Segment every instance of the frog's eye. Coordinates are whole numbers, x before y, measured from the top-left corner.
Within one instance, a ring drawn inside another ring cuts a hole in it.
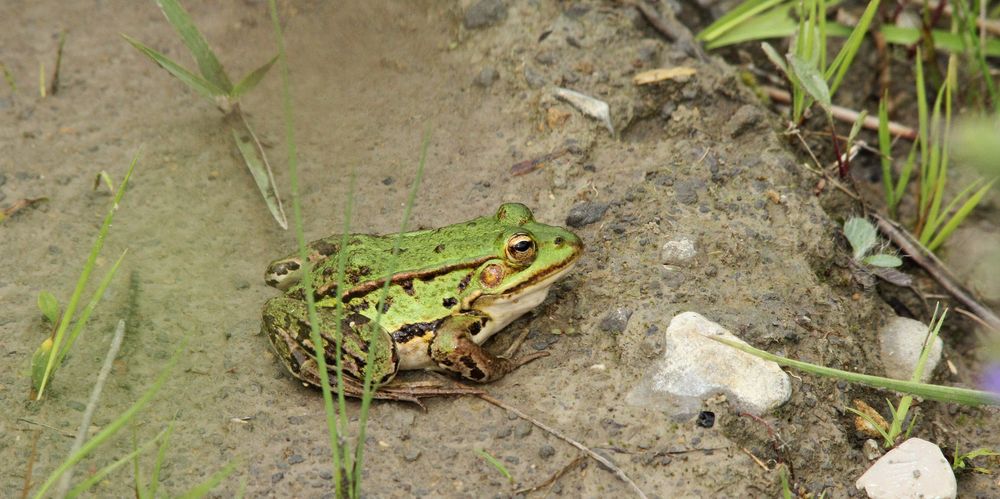
[[[534,240],[529,236],[525,234],[516,234],[508,240],[506,248],[507,258],[516,263],[525,264],[530,263],[534,258],[536,254],[536,246]]]

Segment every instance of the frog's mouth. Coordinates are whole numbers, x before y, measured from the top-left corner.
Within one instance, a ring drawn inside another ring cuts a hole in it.
[[[482,295],[473,302],[472,307],[490,318],[484,326],[473,338],[474,342],[480,344],[501,329],[505,327],[514,320],[542,303],[545,299],[551,286],[572,270],[576,263],[576,259],[572,259],[562,267],[553,267],[550,271],[538,278],[522,283],[505,293],[496,295]]]

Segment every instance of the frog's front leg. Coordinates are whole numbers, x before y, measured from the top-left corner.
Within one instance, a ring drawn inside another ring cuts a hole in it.
[[[435,336],[430,346],[430,354],[433,361],[442,369],[458,374],[464,378],[479,382],[489,382],[497,380],[520,366],[538,358],[548,356],[548,352],[538,352],[513,359],[495,356],[473,341],[473,336],[482,326],[482,317],[470,314],[447,317],[435,331]]]

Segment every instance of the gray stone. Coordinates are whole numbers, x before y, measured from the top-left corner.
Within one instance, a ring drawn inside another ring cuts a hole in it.
[[[602,331],[610,333],[621,333],[625,331],[629,319],[632,313],[629,309],[620,307],[614,309],[607,313],[600,323],[599,327]]]
[[[548,459],[555,455],[555,450],[553,446],[546,444],[541,447],[538,452],[539,456],[544,459]]]
[[[566,224],[575,228],[579,228],[599,221],[603,216],[609,207],[609,203],[589,202],[583,202],[575,205],[571,208],[566,220]]]
[[[474,80],[474,84],[480,87],[487,88],[493,85],[493,84],[498,78],[498,71],[494,68],[488,66],[481,69],[481,70]]]
[[[865,491],[870,499],[918,498],[955,498],[957,494],[957,483],[950,465],[936,444],[917,438],[910,438],[877,460],[856,482],[857,489]]]
[[[779,406],[791,397],[791,385],[787,374],[774,362],[766,361],[713,340],[709,337],[719,337],[746,344],[721,326],[694,312],[684,312],[673,317],[665,334],[665,355],[625,398],[629,404],[663,410],[677,417],[690,417],[699,412],[704,400],[722,393],[738,410],[760,415]]]
[[[421,451],[417,449],[410,449],[403,456],[405,461],[409,462],[413,462],[417,460],[421,455]]]
[[[540,88],[544,86],[547,82],[544,76],[539,73],[529,66],[525,66],[524,71],[524,76],[526,82],[530,88]]]
[[[911,380],[928,332],[928,327],[919,321],[902,317],[893,317],[886,325],[879,330],[879,340],[883,364],[886,376],[902,380]],[[932,345],[920,380],[926,382],[930,380],[933,371],[941,359],[942,349],[942,340],[938,336]]]
[[[677,201],[683,204],[692,205],[698,203],[698,197],[697,190],[699,186],[696,181],[689,180],[676,183],[675,188],[675,197]]]
[[[481,0],[468,8],[465,13],[464,22],[465,29],[477,29],[493,25],[503,21],[507,18],[507,7],[502,0]]]
[[[667,242],[663,245],[661,252],[661,263],[669,265],[679,265],[688,262],[698,254],[692,240],[686,237],[678,236]]]

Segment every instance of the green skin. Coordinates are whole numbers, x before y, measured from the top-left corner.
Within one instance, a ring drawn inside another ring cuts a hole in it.
[[[348,395],[358,395],[366,370],[371,369],[372,379],[384,385],[401,369],[438,369],[478,382],[495,381],[522,364],[548,354],[541,352],[515,359],[491,354],[480,346],[491,335],[544,300],[550,286],[569,271],[581,254],[584,246],[576,235],[565,229],[535,222],[529,209],[520,203],[502,204],[495,215],[435,229],[381,236],[357,234],[348,236],[344,286],[338,291],[337,278],[342,235],[335,235],[312,242],[308,246],[319,324],[329,372],[335,364],[335,303],[340,298],[345,304],[341,328],[343,344],[341,357]],[[267,283],[286,292],[266,302],[263,312],[263,328],[278,356],[293,375],[307,384],[320,385],[303,288],[301,260],[297,254],[270,263],[265,276]],[[387,276],[390,282],[381,315],[377,311]],[[392,252],[398,238],[400,250],[393,263]]]

